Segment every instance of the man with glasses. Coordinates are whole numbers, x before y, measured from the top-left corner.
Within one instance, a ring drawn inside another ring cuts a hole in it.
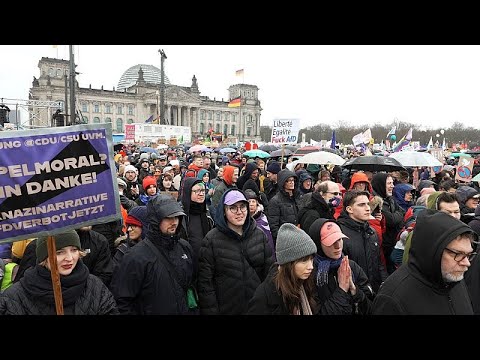
[[[248,214],[248,202],[243,192],[237,189],[229,189],[223,194],[216,213],[215,222],[215,227],[207,233],[202,242],[199,259],[198,287],[199,301],[201,314],[241,315],[246,313],[248,309],[248,303],[253,296],[257,287],[264,281],[273,262],[272,253],[265,234],[261,229],[257,227],[256,222]]]
[[[463,278],[476,254],[473,250],[472,243],[477,240],[477,236],[469,226],[444,212],[430,209],[426,209],[418,214],[411,245],[408,262],[404,264],[386,279],[375,299],[373,305],[373,314],[380,315],[468,315],[474,313],[467,287]]]
[[[304,207],[301,208],[298,214],[298,222],[301,228],[308,233],[311,224],[318,218],[334,219],[335,207],[340,204],[342,195],[339,188],[338,184],[329,180],[320,183],[319,185],[306,202]]]

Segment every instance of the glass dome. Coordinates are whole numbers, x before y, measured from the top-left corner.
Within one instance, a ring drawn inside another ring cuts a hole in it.
[[[135,84],[138,78],[138,73],[141,67],[143,72],[143,76],[146,83],[160,85],[161,81],[161,70],[156,67],[151,65],[142,64],[138,64],[131,67],[124,72],[119,81],[117,87],[117,91],[122,91],[127,88]],[[170,84],[170,82],[166,74],[164,80],[165,84]]]

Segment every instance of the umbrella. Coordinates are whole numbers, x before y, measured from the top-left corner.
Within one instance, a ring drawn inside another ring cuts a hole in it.
[[[210,149],[204,145],[200,144],[199,145],[195,145],[189,148],[188,152],[190,152],[190,153],[199,151],[202,152],[207,151],[211,151],[211,149]]]
[[[218,151],[223,154],[226,153],[234,153],[238,150],[228,147],[227,148],[223,148]]]
[[[156,149],[151,148],[153,147],[142,147],[141,149],[140,147],[140,152],[151,153],[155,153],[157,152]]]
[[[395,158],[374,155],[372,156],[365,156],[355,157],[348,160],[341,166],[348,169],[354,169],[374,172],[383,171],[391,171],[406,170]]]
[[[118,151],[117,152],[122,150],[124,146],[124,144],[120,143],[116,144],[113,147],[114,151]]]
[[[312,152],[305,155],[300,158],[299,162],[306,164],[314,164],[323,165],[327,164],[342,165],[345,163],[345,159],[333,153],[324,151],[315,151],[317,152]]]
[[[297,146],[291,145],[286,145],[285,148],[291,150],[293,152],[295,152],[298,148]]]
[[[480,182],[480,173],[478,174],[474,177],[473,177],[472,181],[479,182]]]
[[[259,147],[259,149],[266,152],[270,152],[273,151],[278,150],[278,147],[274,145],[265,144],[267,145],[263,145]]]
[[[270,154],[264,151],[257,149],[253,150],[250,150],[243,153],[242,155],[247,156],[251,158],[259,157],[260,158],[267,158],[271,156]]]
[[[451,153],[449,157],[452,158],[457,158],[461,156],[469,157],[473,157],[471,155],[467,153],[461,153],[463,152],[458,153],[458,152],[456,153]]]
[[[282,149],[280,149],[278,150],[272,151],[270,154],[271,157],[278,157],[282,156]],[[292,151],[288,149],[284,149],[283,157],[284,156],[289,156],[293,154],[293,152]]]
[[[443,165],[439,160],[429,153],[424,152],[408,151],[399,152],[393,153],[388,157],[398,160],[403,166],[414,167],[418,167],[425,166],[430,167],[441,166]]]

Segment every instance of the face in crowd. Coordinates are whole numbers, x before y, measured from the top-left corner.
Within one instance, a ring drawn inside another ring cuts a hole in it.
[[[245,222],[247,217],[248,211],[248,203],[244,201],[239,201],[231,205],[225,205],[225,215],[228,222],[234,226],[241,227]]]
[[[369,220],[371,212],[369,204],[369,200],[367,196],[363,195],[358,195],[354,200],[353,204],[345,208],[351,218],[359,222],[364,222]]]
[[[198,203],[203,203],[205,200],[205,188],[203,184],[201,183],[197,183],[192,187],[191,194],[191,201]]]
[[[165,219],[164,217],[160,223],[159,228],[161,233],[168,236],[172,236],[175,235],[180,219],[179,217],[166,217]]]
[[[471,264],[470,260],[476,255],[473,251],[470,237],[461,235],[448,244],[448,245],[443,252],[441,262],[441,268],[442,276],[445,282],[457,282],[462,280],[466,271],[467,271]]]
[[[394,184],[392,176],[387,176],[386,181],[386,195],[388,196],[392,196],[393,192]]]

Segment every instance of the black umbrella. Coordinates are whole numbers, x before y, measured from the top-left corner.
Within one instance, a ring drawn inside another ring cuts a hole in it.
[[[117,152],[122,150],[124,146],[125,145],[121,143],[117,143],[119,144],[115,144],[113,147],[115,152],[116,150]]]
[[[273,151],[278,150],[278,147],[274,145],[265,144],[267,145],[263,145],[259,147],[259,149],[266,152],[270,152]]]
[[[273,151],[270,153],[271,157],[278,157],[282,156],[282,149],[277,150]],[[289,156],[293,154],[293,152],[292,151],[288,149],[284,149],[284,156]]]
[[[355,157],[348,160],[342,165],[343,168],[361,170],[375,172],[384,171],[389,172],[391,171],[406,170],[398,161],[392,158],[388,157],[374,155],[372,156],[365,156]]]

